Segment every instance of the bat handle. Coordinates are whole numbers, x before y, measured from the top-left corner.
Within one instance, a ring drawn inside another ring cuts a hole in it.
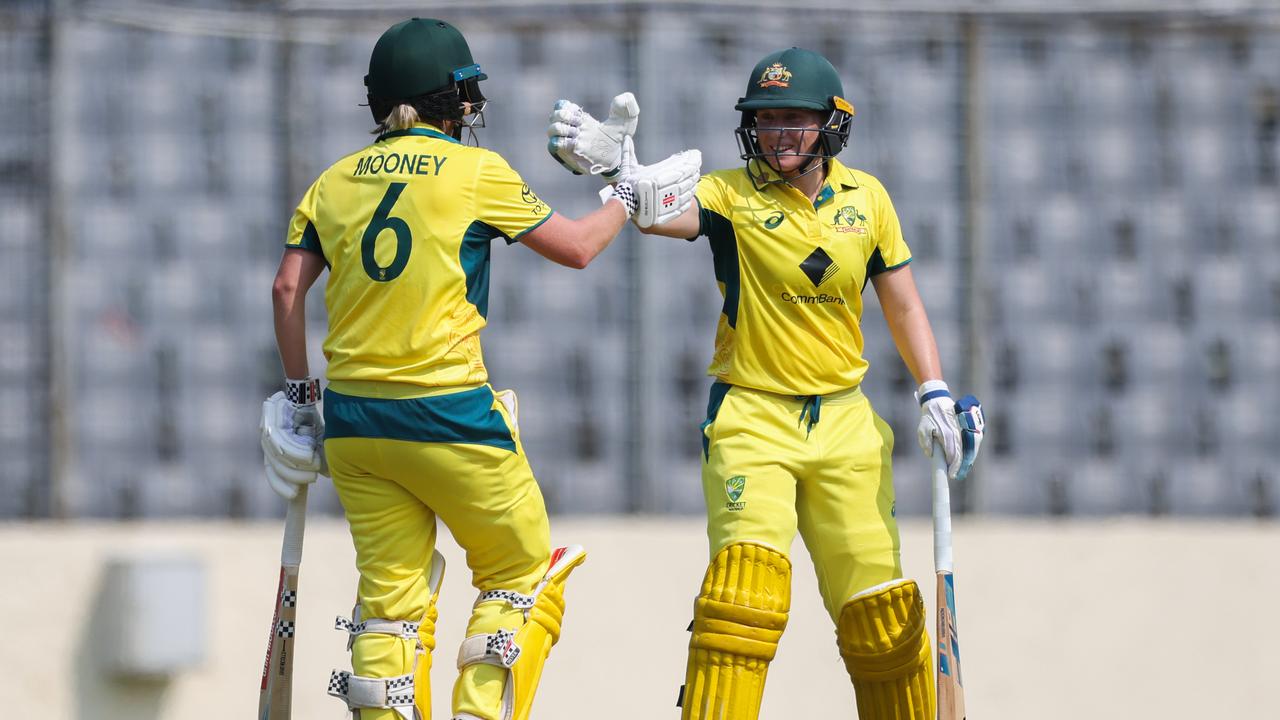
[[[281,558],[281,565],[288,567],[298,567],[301,561],[305,524],[308,487],[304,485],[298,487],[298,493],[289,503],[286,515],[284,537]]]
[[[934,553],[935,567],[937,571],[951,572],[953,568],[952,536],[948,471],[944,452],[940,444],[935,443],[932,461]]]

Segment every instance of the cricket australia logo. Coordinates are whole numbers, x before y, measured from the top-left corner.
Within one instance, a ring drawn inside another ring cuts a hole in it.
[[[745,508],[746,503],[740,499],[745,490],[746,480],[745,476],[738,475],[725,479],[725,489],[728,500],[725,505],[726,509],[732,512],[739,512]]]
[[[773,65],[765,69],[758,82],[759,88],[778,87],[786,88],[789,87],[792,74],[785,66],[780,63],[774,63]]]
[[[846,233],[851,232],[859,234],[867,234],[866,224],[867,220],[866,216],[862,214],[853,206],[844,206],[837,211],[833,219],[834,228],[837,232]]]
[[[821,247],[817,247],[800,265],[800,268],[816,287],[820,286],[834,276],[841,269]]]

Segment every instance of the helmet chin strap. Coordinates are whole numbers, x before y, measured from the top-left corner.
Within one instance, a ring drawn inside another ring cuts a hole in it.
[[[762,158],[770,156],[776,161],[782,156],[777,152],[762,156],[759,160],[778,176],[776,180],[767,180],[762,172],[760,178],[760,185],[757,189],[762,189],[766,185],[784,182],[796,188],[795,181],[825,167],[827,157],[820,155],[814,155],[804,169],[791,177],[785,177],[782,172]],[[752,176],[753,184],[755,184],[754,173],[748,173]]]

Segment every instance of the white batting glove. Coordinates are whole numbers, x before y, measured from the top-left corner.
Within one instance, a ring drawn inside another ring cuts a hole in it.
[[[260,422],[260,439],[264,454],[265,473],[269,486],[286,500],[291,500],[297,495],[298,487],[315,482],[317,474],[329,475],[323,447],[324,425],[314,399],[300,403],[291,402],[284,392],[277,392],[264,402]],[[318,382],[308,379],[316,389],[318,396]],[[304,381],[289,381],[300,384]]]
[[[922,416],[917,430],[918,441],[926,456],[932,458],[934,450],[933,444],[936,440],[942,446],[948,469],[948,477],[953,480],[957,478],[961,469],[962,455],[962,443],[961,432],[956,415],[955,403],[945,382],[941,380],[930,380],[920,385],[915,396],[920,405]]]
[[[696,187],[701,173],[701,152],[695,149],[679,152],[654,165],[645,166],[636,163],[633,139],[627,135],[623,141],[622,157],[615,185],[603,189],[599,194],[605,203],[614,198],[623,203],[635,224],[642,228],[665,224],[678,217],[688,209],[694,200]]]
[[[557,100],[550,115],[547,133],[549,138],[548,151],[558,162],[575,174],[601,174],[609,178],[617,174],[621,159],[622,138],[634,135],[638,121],[639,110],[638,103],[632,93],[626,92],[613,98],[608,119],[602,123],[573,102],[563,99]]]

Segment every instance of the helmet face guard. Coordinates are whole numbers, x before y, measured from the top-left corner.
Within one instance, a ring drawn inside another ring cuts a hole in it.
[[[477,129],[485,127],[484,113],[487,107],[488,100],[480,90],[479,81],[487,77],[477,63],[463,68],[455,69],[452,74],[453,84],[461,110],[461,116],[452,133],[454,138],[461,141],[463,127],[467,130],[469,144],[478,145]]]
[[[761,130],[757,125],[754,110],[743,110],[741,126],[735,130],[741,158],[746,162],[746,170],[757,190],[761,190],[768,185],[783,182],[814,172],[847,146],[853,112],[852,106],[838,96],[833,98],[834,109],[823,124],[817,128],[780,127]],[[792,132],[800,134],[807,142],[813,133],[819,135],[810,152],[764,152],[758,139],[761,132],[773,133]],[[810,158],[801,171],[789,179],[781,176],[779,158],[792,156]]]

